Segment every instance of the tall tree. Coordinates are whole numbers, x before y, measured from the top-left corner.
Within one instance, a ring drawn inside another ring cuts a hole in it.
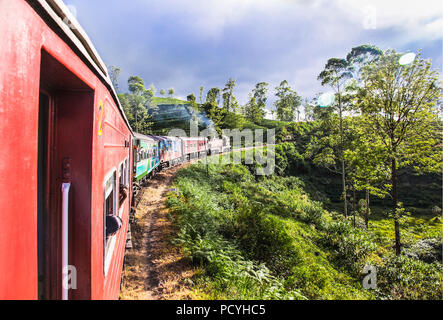
[[[196,102],[196,98],[194,94],[192,93],[187,96],[187,101],[192,103]]]
[[[418,55],[414,61],[408,65],[400,65],[399,60],[401,55],[393,50],[387,50],[377,61],[364,67],[362,73],[362,83],[357,102],[358,106],[362,113],[366,117],[365,126],[367,133],[378,137],[386,150],[390,164],[389,169],[391,184],[392,209],[395,231],[395,249],[398,256],[401,251],[400,226],[399,221],[402,211],[398,198],[398,171],[399,167],[412,164],[416,170],[431,171],[441,171],[441,138],[439,129],[435,129],[438,123],[435,108],[440,97],[440,89],[438,83],[438,73],[431,69],[431,62],[423,59]]]
[[[338,111],[339,119],[339,133],[340,137],[339,150],[339,160],[341,163],[342,187],[342,194],[344,202],[344,215],[347,216],[348,209],[347,204],[346,175],[345,167],[344,150],[345,135],[344,131],[343,122],[345,107],[343,99],[343,92],[345,88],[345,82],[352,77],[352,66],[346,59],[334,58],[328,59],[328,61],[323,70],[318,77],[323,86],[329,85],[334,90],[337,103],[335,103],[334,108]]]
[[[172,97],[173,99],[173,97],[175,93],[175,89],[174,88],[170,88],[168,91],[168,93],[171,99]]]
[[[315,98],[309,99],[305,99],[303,103],[304,115],[304,120],[307,121],[313,121],[318,120],[317,117],[317,109],[321,109],[318,105],[317,101],[320,94],[316,94]]]
[[[251,121],[257,124],[261,123],[263,119],[266,114],[266,107],[268,87],[268,83],[264,82],[259,82],[255,87],[251,94],[248,102],[245,107],[246,118]]]
[[[296,111],[298,111],[301,104],[301,98],[289,85],[288,81],[284,79],[279,86],[275,88],[276,92],[276,95],[279,99],[275,103],[277,119],[281,121],[293,121],[296,117]]]
[[[160,95],[164,96],[166,93],[165,89],[161,89],[160,91]]]
[[[364,207],[365,209],[364,216],[366,228],[368,228],[370,207],[370,194],[384,198],[386,191],[382,183],[386,177],[386,168],[383,159],[383,153],[377,141],[374,137],[369,138],[362,132],[360,122],[365,121],[363,117],[356,117],[350,122],[353,127],[350,131],[354,134],[354,138],[351,142],[352,146],[345,152],[345,157],[350,165],[350,176],[351,176],[354,202],[353,206],[354,224],[356,207],[355,190],[365,190],[366,195]],[[353,81],[347,81],[345,85],[345,95],[343,98],[348,101],[352,100],[361,85],[361,72],[363,67],[378,60],[384,51],[373,45],[365,44],[353,48],[348,54],[346,59],[351,66]],[[357,110],[351,106],[352,112]]]
[[[127,97],[127,101],[129,104],[129,110],[132,115],[134,121],[133,125],[136,132],[145,133],[149,130],[152,124],[150,121],[150,117],[148,113],[148,108],[150,104],[152,96],[151,92],[145,89],[144,81],[140,77],[136,76],[131,76],[128,80],[128,88],[131,94]]]
[[[259,106],[256,101],[256,98],[251,94],[250,93],[248,103],[244,106],[244,111],[246,120],[247,120],[254,123],[259,123],[263,120],[264,114],[264,110],[262,110]]]
[[[149,88],[148,90],[150,93],[152,97],[154,97],[156,93],[156,89],[154,84],[152,83]]]
[[[206,103],[213,103],[218,106],[219,105],[221,89],[216,87],[215,88],[211,88],[208,92],[206,98]]]
[[[364,66],[376,61],[383,53],[383,51],[377,47],[369,44],[364,44],[366,45],[361,45],[353,48],[348,54],[346,59],[351,66],[352,64],[352,71],[353,77],[357,82],[361,82],[361,71]]]
[[[367,134],[365,128],[367,121],[365,115],[346,118],[349,123],[349,130],[353,136],[350,140],[350,145],[345,151],[345,158],[349,165],[349,177],[352,182],[353,190],[361,191],[365,191],[364,212],[364,217],[366,229],[369,227],[370,195],[383,198],[388,194],[389,188],[385,183],[389,178],[388,156],[385,149],[378,136]],[[354,206],[353,204],[354,222],[355,224],[356,202],[354,191]]]
[[[118,94],[119,91],[119,78],[121,71],[121,69],[115,66],[110,66],[108,69],[109,74],[112,84]]]
[[[204,90],[204,86],[202,86],[201,85],[200,90],[199,96],[200,104],[203,104],[203,98]]]
[[[145,85],[143,80],[140,77],[136,76],[131,76],[128,80],[128,88],[131,93],[135,95],[143,95],[146,89],[145,90]]]
[[[218,107],[217,102],[212,100],[211,102],[205,102],[205,103],[201,105],[201,109],[212,122],[215,128],[220,135],[222,133],[224,118],[226,114],[226,110],[222,108]]]
[[[234,89],[236,86],[236,82],[231,77],[226,84],[223,90],[223,95],[222,93],[223,99],[223,106],[225,110],[229,112],[233,111],[232,108],[233,99],[235,99],[235,98],[233,94]]]

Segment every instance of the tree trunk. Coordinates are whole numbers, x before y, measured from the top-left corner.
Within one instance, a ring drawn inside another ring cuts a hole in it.
[[[396,256],[400,255],[401,251],[400,229],[399,224],[398,218],[396,214],[396,212],[398,205],[398,186],[397,175],[396,160],[394,157],[391,162],[392,167],[391,170],[392,193],[393,205],[394,214],[395,236],[395,244]]]
[[[353,215],[353,226],[356,227],[356,191],[354,185],[353,187],[353,201],[352,205]]]
[[[136,132],[139,132],[138,127],[138,104],[136,107],[135,114],[135,118],[136,126],[135,128]]]
[[[344,137],[343,122],[342,115],[341,100],[339,96],[339,108],[340,128],[340,141],[341,139],[340,146],[340,152],[342,171],[342,183],[343,189],[344,209],[344,214],[346,218],[347,216],[347,203],[346,182],[346,174],[345,170],[344,153],[344,140],[343,135]]]
[[[365,222],[366,230],[370,229],[369,228],[368,222],[369,220],[369,202],[370,200],[369,195],[370,197],[369,189],[366,189],[366,200],[365,217]]]

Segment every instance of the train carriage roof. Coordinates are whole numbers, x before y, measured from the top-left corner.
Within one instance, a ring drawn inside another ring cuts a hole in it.
[[[209,140],[205,137],[183,137],[185,138],[180,138],[184,141],[195,141],[206,140],[206,141]]]
[[[156,140],[152,138],[152,137],[137,133],[134,133],[135,140],[136,139],[141,140],[149,142],[156,142]]]
[[[168,137],[162,136],[149,135],[149,137],[150,137],[156,141],[162,142],[165,143],[169,141]]]
[[[181,137],[173,136],[168,136],[166,137],[168,140],[175,141],[181,141],[182,139]]]
[[[60,0],[36,0],[29,3],[38,11],[36,12],[43,11],[46,15],[40,15],[43,20],[47,22],[48,26],[55,30],[54,31],[60,35],[60,31],[68,44],[78,50],[80,57],[89,65],[92,70],[100,79],[110,92],[124,119],[129,129],[133,132],[131,127],[126,117],[113,86],[107,71],[106,65],[100,57],[87,34],[65,4]]]

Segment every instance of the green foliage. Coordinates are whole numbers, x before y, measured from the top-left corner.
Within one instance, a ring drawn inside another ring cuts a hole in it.
[[[219,182],[216,186],[205,181],[205,169],[201,166],[194,166],[193,168],[184,170],[179,173],[178,185],[183,196],[179,199],[171,197],[167,203],[177,215],[177,224],[180,228],[176,242],[184,247],[185,251],[193,262],[205,268],[205,276],[211,279],[210,285],[212,297],[218,297],[244,299],[304,299],[296,290],[289,291],[285,288],[282,281],[272,274],[266,265],[249,259],[234,239],[227,239],[222,235],[227,233],[228,220],[233,219],[237,223],[235,228],[239,228],[246,217],[232,216],[227,201],[227,195],[217,193],[216,190],[222,188],[222,180],[227,174],[230,183],[246,183],[251,181],[252,177],[248,170],[244,167],[239,166],[227,167],[224,173],[212,166],[210,171],[213,182]],[[274,245],[268,241],[275,239],[267,224],[257,226],[258,230],[264,228],[263,235],[267,229],[269,238],[266,242],[267,245]],[[260,240],[256,245],[266,248]],[[201,287],[208,286],[208,282],[204,282]],[[203,281],[204,277],[195,281]],[[195,179],[199,181],[196,185]]]
[[[152,105],[183,105],[190,104],[188,103],[190,102],[175,98],[174,98],[152,97],[151,101]]]
[[[257,84],[253,91],[249,96],[249,102],[244,106],[244,110],[246,118],[249,121],[256,124],[260,124],[264,117],[266,113],[265,111],[267,98],[266,96],[268,91],[268,83],[262,82]]]
[[[140,77],[136,76],[131,76],[128,80],[128,88],[131,93],[135,95],[140,95],[141,97],[145,91],[145,87],[144,82]]]
[[[345,271],[353,258],[358,257],[359,261],[366,257],[366,244],[359,243],[364,237],[350,227],[344,231],[334,233],[335,237],[327,241],[330,219],[326,217],[320,203],[312,202],[303,190],[303,184],[299,179],[278,177],[266,178],[257,183],[246,166],[234,165],[220,166],[210,165],[208,178],[203,165],[194,165],[179,172],[176,182],[182,195],[179,200],[173,196],[167,201],[175,216],[179,230],[178,242],[183,246],[191,259],[205,270],[204,274],[196,280],[198,290],[202,290],[211,297],[234,299],[241,298],[300,298],[306,296],[313,298],[366,298],[371,297],[370,293],[362,290],[358,281],[352,279],[351,272]],[[243,270],[253,270],[261,277],[242,274]],[[356,252],[351,251],[354,245],[358,246]],[[270,284],[279,290],[270,289]],[[345,263],[339,258],[346,258]],[[253,286],[254,292],[248,291]]]
[[[187,97],[187,101],[191,103],[195,103],[196,102],[196,98],[194,94],[189,94]]]
[[[438,74],[431,69],[431,62],[421,59],[419,54],[412,64],[405,66],[401,66],[398,61],[401,55],[392,50],[388,50],[375,62],[364,67],[362,76],[365,84],[360,91],[356,101],[360,111],[365,115],[364,127],[366,134],[378,137],[381,141],[390,157],[397,161],[397,166],[409,166],[426,171],[441,171],[441,153],[435,147],[441,140],[441,135],[435,133],[439,130],[430,130],[435,127],[441,127],[441,123],[437,121],[435,107],[441,93],[438,84]]]
[[[256,101],[256,98],[251,95],[249,96],[249,100],[247,103],[244,107],[244,111],[246,119],[252,123],[256,124],[261,122],[264,116],[264,110],[261,110],[258,105]]]
[[[431,62],[423,59],[418,55],[413,63],[406,65],[400,65],[399,60],[401,55],[393,50],[387,50],[380,58],[362,68],[362,76],[363,84],[355,99],[359,109],[365,120],[362,124],[365,134],[374,137],[388,161],[387,171],[391,178],[391,196],[393,200],[393,216],[396,229],[396,254],[399,255],[401,251],[401,244],[398,220],[398,172],[398,167],[411,166],[418,171],[427,172],[441,172],[442,152],[435,147],[441,143],[441,133],[432,129],[439,125],[437,118],[436,106],[441,94],[441,89],[438,84],[438,72],[431,70]]]
[[[235,79],[234,81],[231,77],[226,84],[222,92],[223,92],[222,97],[223,95],[223,106],[225,110],[229,112],[229,111],[236,112],[238,107],[238,103],[233,93],[236,86]]]
[[[197,291],[212,299],[283,299],[305,297],[311,299],[342,299],[405,298],[436,297],[442,291],[435,285],[442,275],[438,252],[441,248],[441,222],[429,218],[425,221],[407,215],[400,221],[405,242],[404,254],[408,256],[404,269],[389,253],[394,237],[393,225],[387,223],[387,217],[381,219],[379,212],[371,213],[372,220],[367,231],[359,217],[357,227],[352,226],[352,219],[337,213],[324,210],[322,203],[313,201],[305,191],[312,187],[299,178],[289,175],[297,175],[300,171],[293,169],[312,166],[298,153],[297,145],[292,142],[275,146],[276,168],[280,176],[254,177],[255,165],[244,166],[240,165],[209,166],[209,177],[203,165],[199,164],[180,171],[176,181],[181,193],[179,200],[172,195],[168,202],[179,229],[178,244],[182,245],[193,262],[202,268],[202,272],[193,281]],[[367,264],[377,265],[379,289],[374,292],[361,289],[362,269]],[[294,127],[294,133],[317,128],[312,125]],[[394,277],[393,273],[398,271],[403,277]],[[242,158],[246,158],[246,152],[242,151]],[[363,199],[362,208],[367,204]],[[408,272],[417,273],[407,276]]]
[[[360,273],[364,265],[365,259],[370,253],[375,251],[377,247],[371,235],[357,228],[353,228],[348,221],[333,221],[326,225],[325,232],[325,237],[321,240],[324,245],[330,248],[333,253],[334,259],[344,267],[348,269],[350,273],[356,276]]]
[[[283,80],[280,84],[276,89],[276,95],[279,99],[275,103],[277,118],[282,121],[292,121],[296,119],[296,111],[299,115],[299,108],[301,104],[301,97],[294,91],[291,88],[286,80]]]
[[[216,88],[211,88],[208,92],[206,98],[206,104],[213,104],[217,106],[219,105],[220,100],[220,96],[221,92],[220,88],[214,87]]]
[[[382,266],[378,267],[377,278],[377,285],[382,297],[398,299],[423,300],[440,300],[443,294],[442,287],[442,267],[440,263],[433,263],[429,264],[413,258],[408,257],[404,255],[393,257],[386,257]]]

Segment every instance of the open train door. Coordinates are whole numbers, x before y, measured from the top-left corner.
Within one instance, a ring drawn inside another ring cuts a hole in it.
[[[38,211],[37,215],[38,225],[38,299],[91,299],[91,251],[91,184],[92,162],[92,144],[94,91],[43,49],[41,57],[38,147]],[[64,277],[63,270],[66,263],[69,267],[65,270],[69,276],[64,287],[63,282]],[[63,220],[64,213],[68,216],[68,220]],[[62,228],[67,225],[67,230]]]

